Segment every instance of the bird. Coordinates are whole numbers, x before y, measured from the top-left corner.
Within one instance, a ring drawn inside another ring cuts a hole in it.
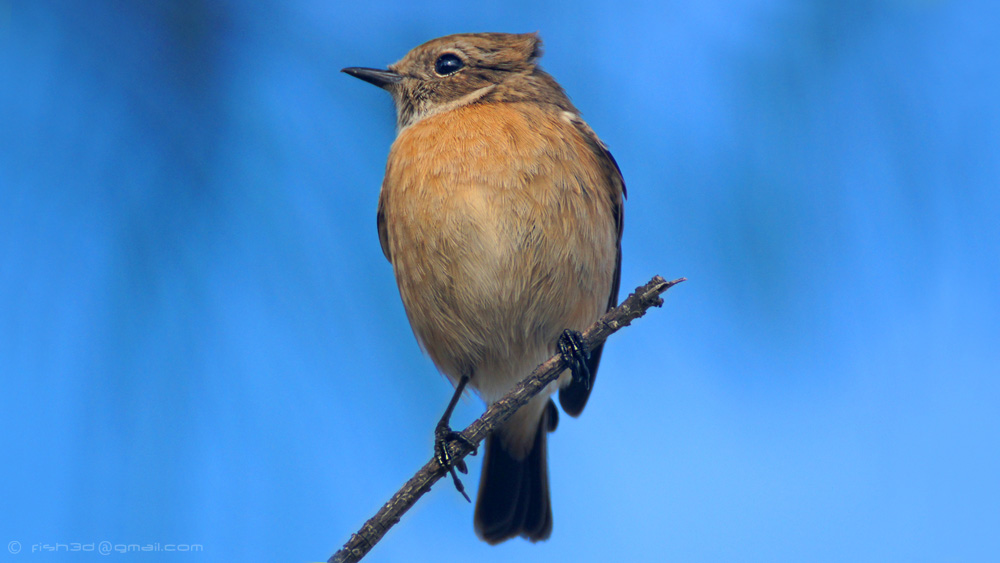
[[[452,410],[468,385],[489,405],[498,400],[540,363],[560,352],[570,368],[486,438],[474,517],[475,533],[492,545],[519,536],[533,542],[550,538],[553,524],[547,463],[547,436],[558,424],[558,410],[550,397],[558,390],[561,407],[569,416],[579,416],[589,399],[604,345],[586,350],[579,333],[617,303],[622,261],[623,204],[627,194],[620,167],[554,78],[539,66],[543,43],[537,33],[471,33],[443,36],[419,45],[385,69],[349,67],[342,71],[390,92],[395,103],[397,133],[389,153],[377,208],[377,229],[382,251],[391,264],[408,319],[418,343],[439,370],[455,385],[455,392],[435,431],[435,457],[465,495],[454,469],[466,472],[465,462],[450,460],[447,443],[466,438],[449,427]]]

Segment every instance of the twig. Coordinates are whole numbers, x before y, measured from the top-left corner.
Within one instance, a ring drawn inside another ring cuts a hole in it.
[[[370,519],[349,540],[344,546],[329,559],[327,563],[353,563],[365,556],[393,525],[447,472],[432,458]],[[483,415],[462,432],[471,444],[477,445],[494,429],[500,425],[548,384],[556,379],[567,367],[559,353],[540,365],[527,377],[519,383],[504,397],[490,406]],[[604,342],[609,336],[645,314],[650,307],[662,305],[663,301],[660,295],[686,278],[667,281],[656,275],[650,282],[638,288],[618,307],[608,312],[582,333],[583,339],[588,350]],[[451,441],[448,445],[452,460],[460,461],[474,449],[461,441]]]

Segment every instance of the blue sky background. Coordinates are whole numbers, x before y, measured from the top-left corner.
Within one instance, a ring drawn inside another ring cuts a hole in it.
[[[395,121],[389,95],[338,72],[344,66],[385,66],[433,36],[470,31],[539,31],[547,45],[542,65],[560,81],[620,163],[629,188],[624,241],[623,295],[655,274],[691,279],[669,293],[665,306],[610,340],[592,401],[580,420],[565,418],[549,444],[555,531],[547,543],[486,546],[472,532],[472,508],[446,483],[439,484],[371,553],[369,561],[996,561],[1000,556],[1000,184],[1000,3],[985,1],[737,1],[459,3],[274,1],[16,2],[0,1],[0,446],[0,557],[33,561],[32,545],[79,542],[203,544],[204,553],[147,558],[192,561],[320,561],[330,556],[431,454],[432,429],[452,391],[414,342],[375,231],[375,205]],[[461,426],[482,412],[479,400],[467,400],[454,419]],[[468,487],[478,485],[479,459],[473,457]]]

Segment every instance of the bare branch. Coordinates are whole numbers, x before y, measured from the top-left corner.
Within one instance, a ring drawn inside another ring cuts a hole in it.
[[[329,559],[327,563],[353,563],[365,556],[393,525],[447,472],[433,458],[402,486],[385,505],[354,534],[344,546]],[[470,443],[478,445],[494,429],[499,426],[547,385],[556,379],[567,367],[561,355],[557,354],[540,365],[505,396],[490,406],[482,416],[461,432]],[[609,311],[583,333],[583,340],[589,350],[600,344],[611,335],[645,314],[650,307],[662,305],[663,301],[660,295],[686,278],[667,281],[656,275],[650,282],[638,288],[618,307]],[[448,446],[451,456],[457,463],[474,449],[459,441],[451,441]]]

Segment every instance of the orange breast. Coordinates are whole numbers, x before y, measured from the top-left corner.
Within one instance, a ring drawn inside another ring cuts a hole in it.
[[[610,291],[617,252],[617,235],[612,210],[617,186],[607,174],[607,165],[572,124],[557,113],[523,104],[485,104],[468,106],[429,117],[401,131],[391,150],[381,197],[395,275],[413,330],[440,370],[454,378],[481,365],[508,361],[540,346],[549,348],[564,328],[583,329],[604,312]]]

